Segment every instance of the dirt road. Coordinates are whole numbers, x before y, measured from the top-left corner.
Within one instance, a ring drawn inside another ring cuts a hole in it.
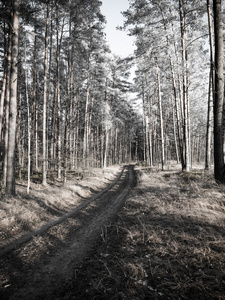
[[[105,189],[93,197],[89,199],[84,200],[83,203],[72,211],[49,223],[34,232],[30,233],[6,247],[0,251],[1,274],[4,274],[3,279],[2,288],[0,292],[1,299],[56,299],[57,291],[67,279],[72,277],[75,269],[82,261],[86,257],[90,254],[93,247],[101,235],[103,240],[105,234],[104,227],[113,220],[124,203],[127,195],[134,183],[134,173],[133,166],[125,166],[123,170],[115,180]]]

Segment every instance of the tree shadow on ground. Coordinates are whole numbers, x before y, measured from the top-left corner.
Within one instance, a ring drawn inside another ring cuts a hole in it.
[[[225,299],[225,261],[224,257],[225,249],[224,239],[225,235],[224,227],[219,224],[212,224],[210,220],[197,219],[192,216],[179,215],[165,210],[161,213],[156,207],[130,198],[114,223],[104,228],[104,234],[92,254],[83,264],[81,268],[76,269],[76,277],[72,278],[65,289],[60,295],[62,300],[74,297],[78,299],[192,299]],[[149,193],[149,189],[136,191],[138,195]],[[168,188],[161,189],[161,194],[169,193]],[[167,200],[161,200],[161,205]]]
[[[41,290],[41,282],[53,274],[46,273],[40,274],[48,262],[54,260],[56,264],[61,262],[57,258],[59,254],[61,255],[68,255],[68,247],[74,243],[74,234],[81,229],[85,224],[89,222],[91,216],[94,220],[98,215],[99,210],[98,205],[105,207],[109,202],[108,197],[110,198],[117,195],[118,191],[112,189],[107,194],[107,199],[105,196],[101,201],[96,199],[95,203],[86,209],[79,212],[75,215],[71,216],[62,223],[55,226],[33,238],[28,243],[24,243],[19,249],[12,251],[8,255],[7,253],[0,258],[2,265],[1,271],[2,281],[6,283],[2,285],[0,293],[2,299],[27,299],[29,291],[22,291],[27,289],[27,285],[33,291],[29,296],[33,299],[44,299],[56,299],[57,291],[56,294],[47,294],[49,291],[42,290],[42,295],[41,297],[35,289],[37,284]],[[90,249],[87,249],[86,253],[92,249],[93,245],[90,244]],[[62,283],[66,278],[61,278]],[[101,233],[99,228],[98,237]],[[36,199],[41,206],[39,199]],[[121,188],[125,184],[122,183]],[[83,236],[80,233],[80,238]]]

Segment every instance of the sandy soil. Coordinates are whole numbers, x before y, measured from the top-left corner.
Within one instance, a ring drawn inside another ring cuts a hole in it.
[[[156,169],[136,168],[136,185],[129,194],[124,205],[123,197],[118,197],[118,192],[127,190],[122,179],[109,195],[94,203],[74,217],[52,228],[44,234],[36,237],[31,241],[1,259],[1,299],[136,299],[225,299],[225,202],[224,198],[225,187],[215,183],[212,176],[197,169],[188,174],[182,173],[174,166],[170,166],[168,171],[162,172]],[[91,184],[94,190],[94,176],[88,185],[81,183],[76,205],[80,203],[94,192],[88,188]],[[16,216],[13,221],[9,219],[1,224],[3,236],[12,238],[7,225],[11,224],[12,229],[21,223],[15,222]],[[54,209],[51,213],[57,217],[60,209],[60,216],[71,208],[66,196],[67,209],[59,206],[62,201],[53,207],[50,203],[48,207]],[[103,185],[96,190],[101,189],[111,182],[119,172],[119,168],[111,170],[102,177],[107,176]],[[42,205],[43,211],[37,218],[49,221],[50,216],[47,207]],[[7,213],[10,198],[1,203],[1,214]],[[51,188],[40,191],[50,199]],[[21,196],[21,201],[32,211],[30,203]],[[60,189],[55,191],[58,199]],[[91,194],[81,195],[86,190]],[[86,235],[86,243],[81,241]],[[16,197],[15,202],[20,199]]]

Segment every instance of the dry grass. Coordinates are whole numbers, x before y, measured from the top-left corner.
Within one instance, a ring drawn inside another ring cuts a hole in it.
[[[225,299],[225,202],[224,198],[225,187],[215,184],[212,175],[203,173],[198,169],[188,174],[175,171],[158,172],[139,169],[138,174],[138,185],[132,192],[124,208],[119,215],[115,223],[107,228],[107,235],[104,235],[92,257],[87,260],[80,269],[75,270],[75,275],[62,291],[60,299],[211,299]]]
[[[167,171],[162,172],[158,169],[137,168],[137,184],[130,194],[125,206],[121,211],[115,221],[102,228],[102,233],[91,256],[86,258],[81,266],[74,269],[74,275],[51,299],[125,299],[129,300],[154,299],[217,300],[225,298],[225,187],[214,182],[213,176],[197,168],[189,173],[182,173],[175,167],[171,165]],[[38,228],[47,222],[58,217],[78,205],[82,200],[111,182],[120,169],[116,167],[108,170],[103,173],[97,170],[93,170],[92,177],[81,180],[74,179],[65,184],[57,182],[44,188],[37,184],[32,183],[32,188],[30,196],[26,197],[26,188],[23,182],[19,182],[17,198],[4,198],[0,203],[0,235],[1,245],[7,244],[25,233]],[[27,254],[26,261],[28,272],[33,260],[41,253],[36,253],[36,249],[42,249],[43,260],[49,255],[49,251],[54,251],[57,245],[63,244],[71,228],[78,226],[79,219],[68,219],[64,223],[50,229],[48,235],[35,237],[32,243],[23,246],[21,254],[17,250],[17,257]],[[55,235],[58,240],[50,238]]]
[[[65,184],[59,180],[49,181],[48,185],[44,187],[40,184],[32,182],[29,197],[26,193],[26,182],[18,180],[16,189],[17,193],[17,197],[2,197],[0,204],[0,247],[6,246],[11,242],[25,234],[39,228],[48,222],[57,218],[74,208],[85,198],[90,197],[93,193],[97,192],[107,186],[113,180],[120,169],[118,165],[107,169],[103,171],[99,169],[92,169],[88,177],[84,177],[83,179],[71,179]]]

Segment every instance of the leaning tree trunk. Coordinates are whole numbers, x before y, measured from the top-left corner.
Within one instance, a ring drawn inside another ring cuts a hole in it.
[[[13,195],[15,194],[15,159],[16,137],[16,131],[17,109],[17,92],[18,70],[18,59],[19,37],[18,39],[19,31],[19,0],[13,0],[13,8],[12,41],[12,61],[11,70],[10,91],[10,95],[9,118],[9,126],[8,157],[7,174],[6,189],[6,193]]]
[[[224,87],[223,64],[224,66],[223,59],[224,50],[223,39],[223,28],[222,23],[221,4],[221,0],[214,0],[213,3],[214,18],[214,22],[215,50],[215,92],[214,115],[214,164],[215,180],[224,184],[225,184],[224,152],[223,149],[223,123],[224,119],[223,115],[224,97]]]

